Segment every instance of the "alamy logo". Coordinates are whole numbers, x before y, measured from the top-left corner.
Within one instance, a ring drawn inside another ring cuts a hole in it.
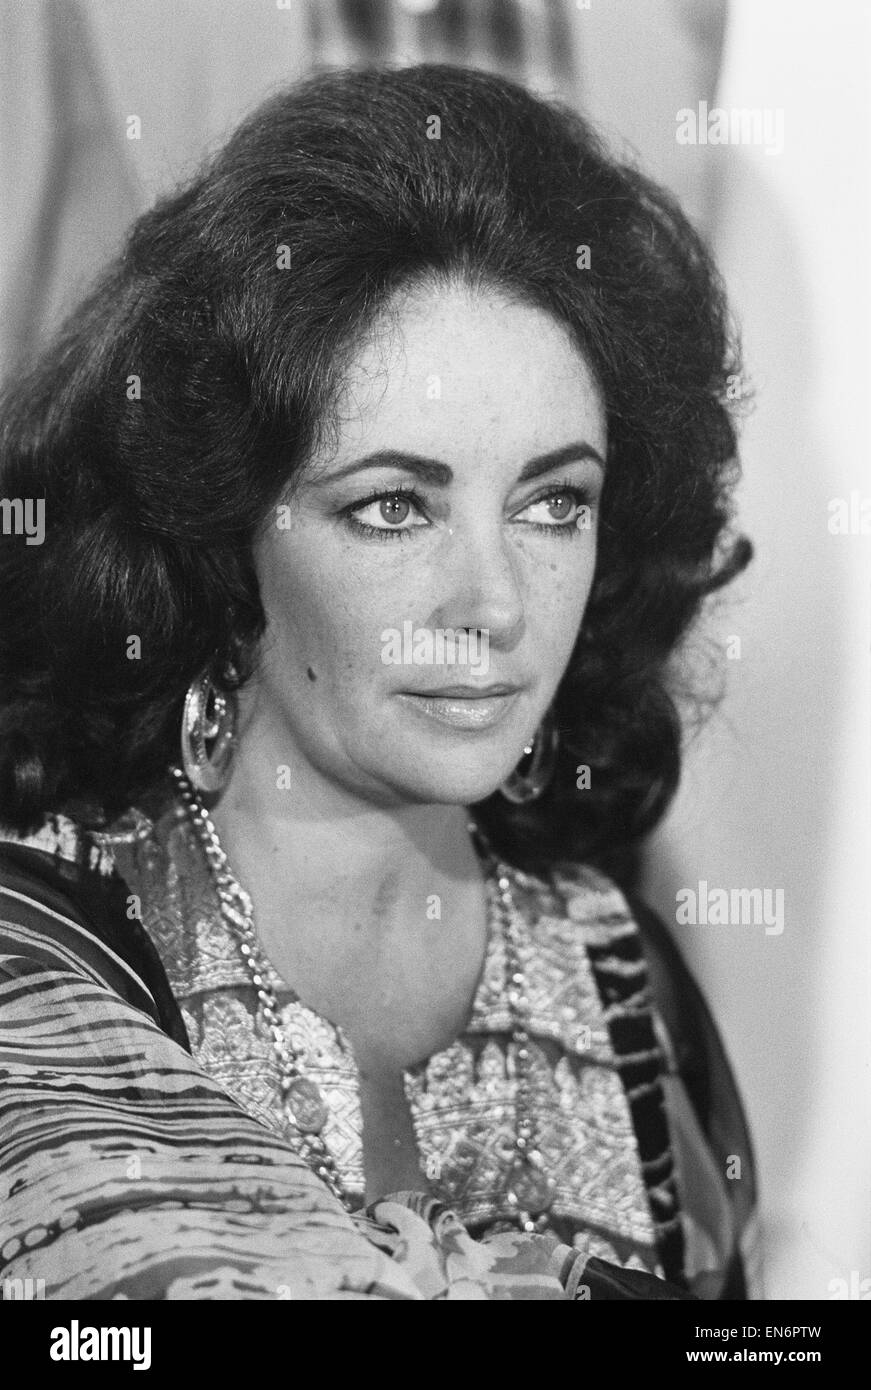
[[[784,928],[784,889],[757,888],[709,889],[707,881],[703,880],[698,883],[698,890],[683,888],[676,893],[676,924],[690,925],[765,926],[766,935],[780,935]]]
[[[680,144],[704,145],[709,144],[754,145],[763,146],[767,155],[779,155],[784,149],[784,108],[708,108],[707,101],[700,101],[697,110],[682,108],[676,114],[676,141]]]
[[[468,668],[476,673],[485,674],[489,668],[489,633],[487,629],[415,629],[411,621],[407,620],[403,623],[403,629],[389,628],[381,632],[382,647],[381,658],[383,664],[418,665],[455,665]]]
[[[10,498],[0,498],[0,517],[2,517],[2,534],[26,535],[26,545],[41,545],[45,537],[45,498],[32,499]]]
[[[106,1327],[80,1326],[79,1321],[74,1319],[68,1327],[58,1326],[51,1330],[50,1358],[56,1361],[133,1361],[133,1370],[145,1370],[151,1367],[151,1328]]]

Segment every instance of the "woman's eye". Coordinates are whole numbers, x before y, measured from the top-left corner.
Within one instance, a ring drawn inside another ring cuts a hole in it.
[[[535,524],[549,528],[568,528],[574,525],[579,519],[583,505],[588,500],[578,489],[558,489],[527,505],[518,515]]]
[[[361,525],[370,529],[389,530],[409,530],[419,526],[427,525],[426,520],[418,515],[415,521],[414,514],[417,510],[415,503],[410,497],[398,494],[392,494],[375,498],[352,509],[351,516]]]

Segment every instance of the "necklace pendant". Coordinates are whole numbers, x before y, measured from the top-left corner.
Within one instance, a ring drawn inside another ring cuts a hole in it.
[[[523,1158],[515,1162],[510,1171],[505,1189],[507,1198],[512,1207],[531,1214],[539,1214],[547,1211],[552,1206],[555,1195],[555,1185],[544,1172]]]
[[[307,1078],[295,1078],[284,1090],[284,1097],[296,1126],[304,1133],[320,1133],[326,1123],[328,1116],[328,1108],[317,1085]]]

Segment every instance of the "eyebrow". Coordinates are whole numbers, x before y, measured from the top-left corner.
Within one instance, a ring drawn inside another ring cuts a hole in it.
[[[453,479],[453,471],[449,465],[439,460],[412,453],[388,449],[384,449],[369,454],[328,475],[322,475],[315,480],[319,484],[332,483],[355,473],[378,468],[394,467],[410,473],[431,485],[443,487],[449,485]],[[604,472],[606,465],[600,454],[588,443],[579,440],[533,458],[526,463],[521,471],[518,482],[528,481],[570,462],[588,460],[597,464]]]

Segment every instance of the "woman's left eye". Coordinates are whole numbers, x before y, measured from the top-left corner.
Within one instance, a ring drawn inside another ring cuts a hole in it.
[[[529,522],[544,529],[568,529],[576,525],[582,514],[581,508],[586,505],[589,511],[589,500],[584,490],[576,487],[561,486],[537,498],[518,513],[516,517],[523,517],[527,512]]]

